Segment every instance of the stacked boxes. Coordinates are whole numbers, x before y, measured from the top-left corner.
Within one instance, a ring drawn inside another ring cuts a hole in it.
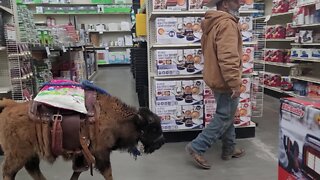
[[[244,47],[243,50],[242,60],[243,66],[243,73],[252,73],[253,71],[254,65],[253,60],[254,62],[254,47]]]
[[[203,128],[203,86],[203,80],[188,80],[184,81],[155,81],[156,98],[155,101],[155,112],[161,117],[163,130],[170,130],[193,129],[199,129]]]
[[[320,179],[319,161],[320,157],[320,102],[316,100],[304,98],[304,99],[289,98],[281,100],[280,119],[279,147],[278,178],[280,180],[285,180],[290,179],[294,180],[303,179]]]
[[[199,17],[191,17],[177,18],[173,17],[171,18],[156,18],[156,42],[159,44],[181,44],[200,43],[201,37],[202,35],[201,22],[203,18]]]
[[[181,49],[177,50],[158,50],[155,52],[156,56],[156,68],[157,74],[160,76],[177,75],[180,75],[201,74],[203,69],[203,58],[201,49]]]
[[[240,101],[236,115],[234,123],[235,126],[242,126],[247,124],[250,123],[252,115],[251,111],[252,107],[251,100],[251,88],[252,82],[250,78],[243,78],[242,80],[242,84],[240,90],[241,90]],[[214,116],[216,109],[217,105],[212,91],[209,87],[205,85],[204,90],[204,108],[205,110],[204,115],[205,125],[208,125],[211,121]]]

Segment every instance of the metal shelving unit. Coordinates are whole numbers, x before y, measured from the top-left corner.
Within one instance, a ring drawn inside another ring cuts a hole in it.
[[[149,106],[151,110],[155,110],[156,105],[155,104],[156,91],[155,88],[155,81],[159,80],[163,81],[178,80],[194,80],[203,79],[203,74],[187,75],[180,75],[160,76],[156,74],[155,53],[158,50],[163,50],[190,49],[196,49],[201,48],[201,43],[179,44],[163,44],[157,43],[156,38],[157,40],[156,33],[157,32],[155,23],[157,17],[202,17],[206,13],[202,11],[178,11],[180,12],[164,11],[158,12],[152,11],[152,1],[146,1],[147,12],[147,16],[148,20],[147,22],[148,40],[148,73],[149,85],[148,89],[149,95]],[[261,117],[263,113],[263,88],[260,87],[255,93],[251,93],[255,96],[255,111],[253,115],[256,117]],[[165,132],[170,133],[192,132],[202,130],[200,129],[174,130],[168,130],[164,129]],[[259,75],[256,73],[252,73],[250,74],[244,74],[243,77],[250,78],[252,82],[256,82],[259,83],[259,81],[254,81],[260,78],[254,78],[254,75]],[[251,42],[245,42],[242,44],[246,47],[252,47],[256,46],[260,43],[256,40]],[[248,11],[242,11],[241,14],[248,14],[255,13],[263,11],[258,10],[250,10]],[[251,128],[251,129],[255,127],[255,123],[251,122],[250,121],[250,125],[243,127],[239,126],[236,128]]]

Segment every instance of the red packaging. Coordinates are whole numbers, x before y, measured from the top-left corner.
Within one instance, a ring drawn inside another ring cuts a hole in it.
[[[289,11],[289,9],[290,5],[288,0],[273,0],[273,5],[272,12],[273,14],[280,13],[284,13]]]
[[[273,35],[275,31],[275,27],[273,26],[267,26],[266,29],[265,38],[268,39],[272,39],[273,37]]]
[[[302,99],[292,98],[281,99],[280,119],[279,144],[278,173],[278,180],[304,180],[308,179],[312,180],[316,180],[320,179],[319,163],[320,155],[320,101],[306,98]]]
[[[296,29],[292,28],[292,23],[288,23],[286,27],[286,37],[295,37],[296,33]]]
[[[285,39],[286,35],[286,28],[284,26],[280,25],[276,25],[275,28],[272,38],[275,39]]]

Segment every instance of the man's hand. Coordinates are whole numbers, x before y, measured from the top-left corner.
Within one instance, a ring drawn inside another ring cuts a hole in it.
[[[233,89],[232,92],[231,98],[234,99],[239,98],[241,93],[240,88],[236,88],[238,89]]]

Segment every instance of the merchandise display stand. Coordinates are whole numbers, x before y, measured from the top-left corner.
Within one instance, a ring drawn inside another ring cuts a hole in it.
[[[152,3],[156,1],[146,1],[147,13],[148,47],[149,99],[149,107],[161,117],[163,129],[167,138],[173,141],[181,141],[193,139],[205,126],[210,121],[215,109],[214,105],[215,101],[212,92],[204,83],[202,74],[203,62],[200,43],[201,35],[200,23],[205,12],[205,9],[192,10],[192,5],[189,1],[189,7],[183,7],[183,9],[171,10],[162,9],[158,6]],[[253,9],[253,5],[251,8],[241,10],[241,13],[244,17],[240,20],[247,31],[243,32],[245,59],[243,81],[243,85],[245,90],[241,97],[241,102],[239,106],[239,111],[241,118],[235,121],[236,130],[238,138],[246,138],[255,136],[255,124],[251,120],[252,117],[261,117],[263,112],[263,88],[261,88],[258,73],[253,69],[254,50],[258,43],[253,36],[253,21],[251,15],[256,14],[263,13],[265,10]],[[188,100],[189,88],[190,90],[190,96],[192,100]],[[171,7],[173,9],[178,7]]]
[[[131,24],[130,15],[132,4],[131,0],[122,1],[112,0],[108,1],[90,0],[75,0],[68,4],[66,0],[59,3],[54,3],[43,1],[22,0],[21,5],[25,6],[32,11],[36,24],[42,24],[46,26],[37,32],[40,33],[51,33],[53,28],[61,26],[63,24],[68,24],[72,23],[80,32],[80,43],[75,46],[85,46],[88,51],[95,51],[98,65],[130,65],[130,49],[132,46]],[[69,47],[66,44],[65,47]]]
[[[7,44],[5,36],[5,27],[4,29],[5,24],[12,24],[14,21],[13,7],[11,1],[9,1],[5,4],[1,4],[0,7],[0,57],[1,61],[0,62],[0,98],[4,97],[8,98],[11,96],[10,93],[12,89],[11,84],[10,74],[8,64],[9,60],[8,62]]]

